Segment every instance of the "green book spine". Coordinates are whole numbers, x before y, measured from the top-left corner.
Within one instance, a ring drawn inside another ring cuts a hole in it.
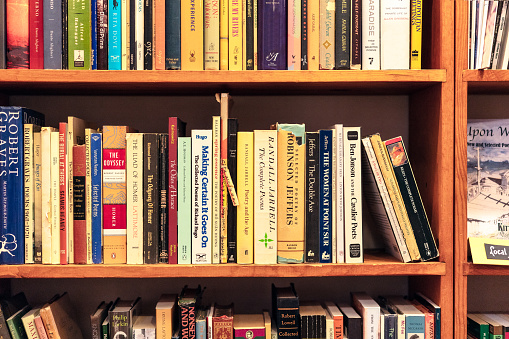
[[[91,14],[90,1],[82,0],[68,0],[68,69],[91,70]]]
[[[23,339],[28,338],[22,321],[22,317],[31,309],[28,305],[22,309],[9,318],[7,320],[7,324],[9,328],[11,335],[13,339]]]
[[[178,176],[178,241],[178,264],[191,264],[191,181],[191,137],[178,137],[178,166],[177,170]]]

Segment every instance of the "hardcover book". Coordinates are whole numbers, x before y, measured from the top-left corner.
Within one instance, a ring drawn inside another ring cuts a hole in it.
[[[178,148],[179,152],[178,161],[178,240],[178,264],[191,264],[191,224],[192,214],[191,210],[192,202],[192,187],[191,189],[192,181],[191,145],[191,137],[178,137]]]
[[[333,321],[333,331],[334,333],[333,338],[338,339],[343,339],[345,330],[344,329],[344,318],[343,314],[339,309],[337,305],[330,301],[326,301],[324,304],[325,310],[326,308],[328,315],[329,313]]]
[[[8,69],[29,69],[29,1],[27,0],[6,0],[6,32],[6,43],[7,51],[6,56]]]
[[[213,329],[212,338],[234,339],[234,330],[233,323],[234,319],[233,308],[233,304],[227,305],[220,305],[214,304],[214,311],[212,319]]]
[[[31,306],[27,305],[19,310],[6,320],[7,325],[8,325],[11,336],[15,339],[28,339],[28,336],[26,332],[22,321],[22,317],[28,313],[31,309]]]
[[[300,324],[300,331],[302,339],[313,339],[311,338],[323,339],[327,338],[326,333],[326,310],[317,302],[301,302],[299,306]]]
[[[340,0],[335,2],[336,10],[336,16],[335,21],[337,29],[336,28],[335,43],[335,65],[336,69],[341,69],[346,70],[350,69],[351,59],[351,33],[352,29],[351,25],[352,19],[351,20],[352,10],[352,0]]]
[[[335,28],[335,4],[330,0],[320,0],[320,19],[319,23],[320,27],[320,46],[319,69],[324,70],[330,70],[335,68]]]
[[[154,23],[153,19],[154,15],[153,11],[154,9],[154,0],[144,0],[143,3],[144,26],[143,49],[144,54],[143,59],[144,70],[152,70],[153,62],[153,37]]]
[[[49,338],[70,338],[83,339],[82,333],[77,322],[75,309],[71,303],[70,298],[68,293],[64,293],[64,294],[52,301],[42,307],[40,313],[46,328],[47,333]]]
[[[135,0],[136,11],[135,15],[134,24],[135,34],[134,43],[136,51],[135,59],[134,63],[136,64],[135,70],[140,70],[144,69],[144,24],[144,0]],[[133,44],[133,42],[130,43]]]
[[[96,309],[90,316],[91,329],[91,333],[92,339],[102,339],[101,331],[101,327],[103,322],[108,315],[108,311],[113,304],[111,301],[108,303],[102,301]]]
[[[166,0],[165,7],[166,12],[165,21],[166,19],[165,42],[165,68],[169,70],[177,70],[181,69],[181,48],[180,44],[181,40],[181,30],[180,32],[181,24],[181,0]]]
[[[255,58],[254,58],[256,46],[256,42],[255,37],[257,33],[255,27],[255,17],[257,8],[255,7],[257,2],[256,0],[246,0],[243,6],[243,21],[244,25],[243,30],[243,69],[248,70],[255,70]]]
[[[238,121],[236,118],[227,118],[227,167],[234,187],[237,187],[237,143]],[[235,263],[237,259],[237,245],[236,241],[237,229],[237,207],[234,205],[227,192],[225,192],[227,195],[222,198],[227,200],[227,263]]]
[[[155,312],[156,310],[156,331],[158,339],[171,339],[173,334],[174,330],[178,327],[175,321],[176,320],[177,306],[177,294],[163,294],[159,299],[156,305]]]
[[[361,42],[362,26],[362,0],[352,0],[351,33],[351,63],[350,68],[356,70],[360,70],[362,61],[362,46]]]
[[[25,294],[21,292],[17,294],[12,297],[5,299],[0,299],[0,335],[3,339],[7,339],[11,338],[9,327],[6,321],[13,315],[18,311],[28,305],[28,303]]]
[[[299,303],[299,299],[293,284],[287,287],[277,287],[272,283],[272,315],[275,321],[275,325],[277,329],[278,338],[289,337],[300,337],[300,326]]]
[[[351,294],[352,300],[352,304],[358,313],[362,316],[363,322],[363,330],[364,338],[377,338],[380,325],[380,307],[376,301],[364,292],[356,292]]]
[[[144,212],[143,232],[144,246],[143,244],[144,264],[154,264],[158,262],[159,224],[159,184],[159,169],[158,171],[159,163],[159,135],[156,133],[144,133],[144,147],[143,152],[144,156],[143,163],[144,167],[143,174],[143,180],[144,192],[143,197],[144,203],[143,214]]]
[[[332,164],[333,130],[319,130],[319,169],[318,173],[319,183],[319,212],[319,259],[321,263],[332,263],[332,226],[333,222],[332,209]]]
[[[234,335],[235,339],[265,339],[265,325],[264,321],[263,314],[236,314],[234,318],[234,324],[233,322],[234,331]]]
[[[35,322],[35,317],[36,315],[40,316],[40,308],[38,307],[34,307],[36,308],[33,308],[24,315],[21,318],[27,337],[27,338],[34,339],[39,339],[40,337],[38,333],[37,328]]]
[[[344,147],[343,124],[335,124],[333,127],[333,139],[334,143],[333,148],[333,205],[333,218],[335,215],[335,233],[334,230],[334,222],[333,225],[333,252],[334,250],[334,245],[336,245],[336,260],[332,262],[345,263],[345,232],[344,223],[345,219],[344,192],[345,183],[344,178],[344,154],[345,152]]]
[[[108,68],[108,10],[108,0],[97,0],[97,29],[98,33],[97,62],[97,69],[102,70],[107,70]]]
[[[207,322],[206,316],[207,318],[208,308],[206,307],[201,307],[203,308],[199,308],[196,312],[196,330],[195,335],[196,333],[196,339],[207,339],[207,325],[206,320]]]
[[[165,27],[166,17],[165,6],[166,0],[154,0],[154,5],[153,18],[154,22],[153,41],[153,70],[164,70],[165,68]]]
[[[425,331],[425,318],[423,313],[416,308],[407,300],[400,296],[391,296],[387,297],[388,303],[393,305],[397,312],[405,315],[405,327],[406,337],[409,338],[416,334],[418,338],[419,337],[424,337]]]
[[[219,70],[220,65],[219,64],[220,55],[219,46],[219,33],[220,25],[219,0],[204,0],[204,70]]]
[[[422,5],[422,0],[411,0],[411,21],[410,23],[411,27],[410,48],[411,54],[410,69],[421,69],[422,65]]]
[[[60,264],[60,193],[59,180],[60,176],[59,147],[59,141],[60,135],[59,131],[50,131],[51,157],[51,167],[50,172],[51,184],[51,195],[50,199],[51,203],[51,264]]]
[[[42,210],[42,163],[41,142],[41,132],[39,131],[34,133],[34,196],[35,200],[34,205],[34,263],[41,264],[42,262],[42,217],[43,219]],[[49,152],[44,156],[49,160]]]
[[[415,300],[420,303],[424,306],[434,314],[435,334],[434,338],[439,339],[441,336],[441,307],[431,300],[431,299],[419,292],[417,292],[414,296]]]
[[[75,0],[68,0],[68,69],[74,69],[91,70],[91,1]]]
[[[229,46],[228,50],[229,52],[229,70],[235,70],[239,71],[243,70],[242,59],[243,61],[243,50],[242,52],[243,41],[242,37],[243,31],[243,18],[242,14],[243,6],[243,2],[238,0],[229,0],[228,9],[229,7],[229,36],[228,40]]]
[[[121,300],[117,301],[113,309],[109,311],[109,338],[120,337],[122,334],[128,338],[133,338],[133,330],[134,320],[140,315],[141,311],[141,301],[139,297],[134,300]]]
[[[35,198],[34,167],[34,124],[24,124],[23,127],[23,165],[24,185],[23,189],[24,197],[24,234],[25,240],[24,257],[25,263],[34,263],[35,228]]]
[[[65,122],[59,122],[59,144],[58,148],[59,164],[59,188],[60,206],[59,204],[60,211],[59,216],[60,214],[60,264],[67,264],[69,261],[69,244],[71,244],[69,234],[70,229],[69,224],[72,219],[69,215],[69,213],[72,209],[70,202],[70,192],[72,189],[69,185],[69,174],[73,172],[69,170],[68,143],[67,137],[68,131],[68,124]]]
[[[344,316],[344,337],[351,339],[361,339],[363,336],[362,318],[356,311],[353,307],[346,303],[338,303],[338,307]]]
[[[92,170],[91,166],[92,162],[91,143],[91,134],[96,131],[90,128],[85,128],[85,143],[84,141],[85,148],[85,214],[86,236],[86,240],[87,264],[93,264],[92,257]]]
[[[186,285],[181,292],[178,299],[178,305],[180,309],[180,339],[196,339],[196,314],[201,304],[202,295],[203,291],[200,285],[196,288],[188,288]]]
[[[286,70],[287,52],[287,0],[281,0],[276,3],[270,0],[262,0],[259,9],[259,23],[260,39],[259,43],[260,49],[259,56],[259,60],[260,69],[265,70]]]
[[[74,227],[73,231],[74,233],[75,246],[74,255],[74,263],[79,264],[87,264],[87,235],[85,211],[86,211],[85,201],[86,191],[85,183],[86,165],[86,154],[85,145],[75,145],[73,148],[73,195]]]
[[[320,260],[319,227],[320,214],[319,207],[320,184],[319,167],[319,132],[306,132],[306,218],[306,252],[305,262],[319,262]]]
[[[126,241],[127,247],[127,264],[143,264],[143,204],[143,194],[144,190],[143,181],[143,162],[144,158],[143,151],[143,133],[126,133],[126,158],[127,162],[126,171],[127,184],[126,186],[127,200],[126,204],[127,212],[127,237]]]
[[[308,0],[301,0],[301,14],[302,18],[301,19],[301,57],[300,64],[302,70],[308,70],[308,22],[310,22],[308,14]]]
[[[43,0],[29,0],[29,38],[30,42],[29,49],[29,55],[30,53],[29,61],[30,69],[44,69],[44,54],[43,50],[44,46],[43,39],[43,12],[41,9],[43,6]]]
[[[204,56],[203,19],[203,0],[187,0],[182,1],[181,12],[181,54],[182,58],[181,63],[182,70],[204,70]]]
[[[489,339],[489,324],[483,319],[476,314],[472,313],[467,313],[467,333],[474,336],[475,338],[484,339]]]
[[[229,45],[229,0],[219,0],[219,4],[220,8],[219,17],[220,20],[219,25],[219,31],[220,37],[219,42],[220,70],[229,70],[229,53],[228,49]]]
[[[158,242],[158,263],[168,263],[168,245],[169,241],[168,230],[168,160],[168,134],[162,132],[159,136],[159,142],[158,159],[159,163],[158,170],[159,171],[158,175],[159,181],[155,183],[159,186],[159,214],[158,229],[159,233]]]
[[[308,63],[308,70],[318,70],[319,68],[320,39],[320,28],[319,30],[320,10],[319,1],[309,1],[308,4],[307,19],[308,17],[308,34],[307,51],[308,55],[307,59]]]
[[[92,231],[91,235],[92,241],[92,262],[95,264],[103,263],[103,259],[102,255],[103,251],[103,240],[102,231],[103,227],[102,208],[102,133],[92,133],[90,139],[91,137],[91,175],[92,197],[91,207],[92,209],[91,217],[92,221]]]

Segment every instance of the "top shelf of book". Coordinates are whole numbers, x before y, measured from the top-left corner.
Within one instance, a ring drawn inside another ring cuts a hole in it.
[[[408,94],[446,81],[446,70],[402,70],[380,71],[81,71],[59,70],[9,70],[0,70],[0,92],[7,94],[65,94],[86,95],[91,94],[124,95],[128,94],[167,95],[181,94],[190,95],[206,95],[218,92],[228,92],[236,94],[272,94],[299,93],[324,95],[329,94]]]

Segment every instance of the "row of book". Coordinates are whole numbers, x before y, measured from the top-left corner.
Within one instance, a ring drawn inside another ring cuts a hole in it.
[[[489,1],[471,0],[469,6],[469,54],[468,58],[469,62],[468,69],[508,69],[509,61],[509,25],[507,25],[508,5],[505,1]]]
[[[422,0],[361,0],[321,1],[293,0],[275,2],[262,0],[82,0],[7,0],[5,4],[6,35],[0,39],[7,43],[0,55],[5,68],[135,70],[151,69],[214,70],[253,70],[384,69],[420,69],[422,49]]]
[[[467,314],[467,334],[469,339],[500,338],[500,339],[505,338],[509,335],[509,312],[473,312]]]

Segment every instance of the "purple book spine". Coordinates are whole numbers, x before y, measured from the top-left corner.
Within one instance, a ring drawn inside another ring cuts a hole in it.
[[[287,0],[273,1],[275,0],[260,0],[260,10],[261,14],[259,20],[259,28],[261,31],[261,42],[260,61],[261,69],[266,70],[284,70],[288,68],[286,64],[287,58],[286,50],[287,42],[287,19],[286,15],[287,9]]]

